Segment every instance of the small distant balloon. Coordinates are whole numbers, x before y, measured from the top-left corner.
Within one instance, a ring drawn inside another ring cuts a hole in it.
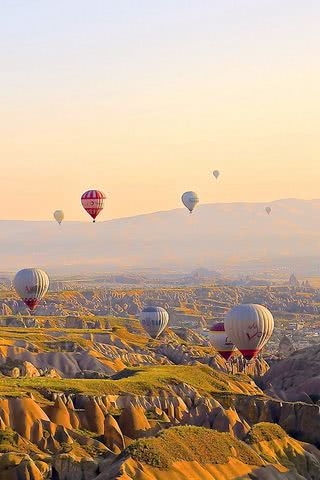
[[[56,210],[54,213],[54,217],[57,222],[58,222],[60,226],[64,218],[64,212],[61,210]]]
[[[46,272],[40,269],[34,268],[28,268],[19,271],[15,276],[13,283],[15,289],[17,293],[27,306],[31,312],[34,310],[42,298],[44,297],[48,290],[49,286],[49,278]]]
[[[213,175],[217,180],[218,178],[220,174],[221,173],[217,170],[215,170],[213,171]]]
[[[190,213],[192,213],[194,209],[199,202],[199,198],[197,194],[196,193],[192,191],[187,191],[189,192],[185,192],[182,196],[181,199],[186,208],[188,209]]]
[[[140,320],[141,324],[150,337],[154,339],[158,338],[168,325],[169,319],[169,315],[167,311],[162,307],[148,306],[143,309],[140,316]]]
[[[268,215],[270,215],[271,211],[272,211],[271,207],[265,207],[265,210]]]
[[[93,219],[94,224],[96,219],[96,218],[103,209],[104,207],[104,202],[106,198],[105,194],[102,192],[98,190],[89,190],[82,195],[81,200],[82,206]]]

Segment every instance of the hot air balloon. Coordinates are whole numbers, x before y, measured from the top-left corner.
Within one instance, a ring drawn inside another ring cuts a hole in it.
[[[235,349],[235,345],[231,342],[225,331],[224,324],[222,321],[213,325],[210,329],[210,336],[209,338],[212,345],[224,359],[228,361],[232,355]]]
[[[56,210],[53,215],[54,215],[55,220],[59,223],[60,226],[64,218],[64,212],[61,210]]]
[[[199,199],[196,193],[192,191],[188,191],[183,194],[181,198],[183,203],[188,209],[191,214],[192,212],[198,203],[199,201]]]
[[[265,207],[265,211],[266,211],[269,216],[271,212],[271,207]]]
[[[147,333],[154,339],[159,337],[164,330],[168,324],[169,318],[168,312],[164,308],[160,307],[148,306],[143,309],[140,315],[140,320],[141,324]]]
[[[213,171],[213,175],[217,180],[218,178],[220,174],[221,173],[217,170],[215,170]]]
[[[17,293],[32,312],[40,301],[45,295],[49,287],[49,279],[47,273],[42,270],[34,268],[28,268],[19,271],[15,276],[13,283],[15,289]]]
[[[272,334],[274,327],[274,321],[271,312],[263,306],[256,304],[243,304],[236,306],[227,313],[224,323],[226,332],[228,336],[235,345],[240,351],[246,360],[250,360],[255,357],[268,341]]]
[[[93,223],[95,220],[99,213],[103,210],[104,206],[104,201],[106,197],[104,193],[98,190],[89,190],[83,194],[81,198],[81,202],[83,207],[93,219]]]

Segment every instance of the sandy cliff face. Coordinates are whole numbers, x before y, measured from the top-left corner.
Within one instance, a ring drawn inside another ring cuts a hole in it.
[[[66,480],[80,478],[84,480],[131,479],[155,479],[176,478],[180,480],[189,478],[230,479],[254,478],[263,479],[317,478],[316,472],[320,471],[320,454],[316,447],[295,440],[274,424],[258,422],[267,420],[276,422],[274,415],[285,409],[287,419],[295,405],[246,394],[223,394],[219,401],[215,397],[201,396],[198,391],[187,385],[171,386],[171,392],[165,391],[147,395],[119,395],[89,396],[81,394],[56,394],[53,402],[44,399],[37,401],[32,398],[8,398],[0,401],[0,445],[14,456],[6,460],[7,453],[0,454],[0,472],[18,480],[21,471],[27,471],[30,479],[58,478]],[[300,423],[305,436],[314,439],[310,425],[314,425],[318,414],[310,410],[308,422],[303,424],[304,414],[297,412],[296,421]],[[208,444],[208,434],[212,445],[212,457],[200,453]],[[169,433],[175,425],[180,429],[187,429],[185,434]],[[223,453],[223,458],[216,458],[217,452]],[[22,451],[26,452],[24,457],[17,455]]]
[[[273,364],[269,372],[265,374],[263,381],[263,385],[266,390],[272,394],[289,401],[300,401],[317,404],[320,399],[320,376],[319,372],[320,358],[320,346],[316,345],[305,349],[293,352],[290,356]]]

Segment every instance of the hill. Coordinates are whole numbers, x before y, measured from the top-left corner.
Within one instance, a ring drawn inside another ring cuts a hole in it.
[[[189,215],[185,209],[179,209],[95,223],[83,222],[64,222],[61,228],[53,221],[0,221],[0,259],[3,270],[10,270],[32,264],[43,266],[60,273],[64,271],[98,270],[129,267],[134,268],[192,269],[201,266],[216,269],[217,265],[238,265],[250,259],[257,264],[262,261],[274,263],[282,258],[296,261],[297,257],[318,257],[318,251],[320,200],[309,200],[287,199],[267,203],[273,208],[270,216],[266,215],[264,203],[252,203],[208,204],[200,205],[193,215]]]
[[[228,433],[222,433],[201,427],[177,427],[162,431],[158,436],[136,441],[129,446],[111,467],[110,474],[106,476],[107,480],[114,479],[117,465],[119,476],[115,477],[125,480],[134,479],[164,480],[168,478],[186,480],[191,478],[195,480],[216,480],[221,479],[238,480],[253,479],[278,480],[311,479],[318,475],[320,464],[320,455],[318,450],[308,445],[304,445],[290,438],[281,428],[276,425],[265,423],[259,423],[253,427],[243,441],[238,440]],[[125,471],[127,475],[122,476]]]

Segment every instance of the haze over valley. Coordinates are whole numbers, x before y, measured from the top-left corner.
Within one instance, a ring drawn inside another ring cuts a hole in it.
[[[320,200],[285,199],[268,203],[272,208],[272,215],[266,216],[265,203],[224,203],[199,205],[195,214],[190,215],[184,210],[178,209],[131,217],[99,222],[95,225],[83,222],[70,222],[66,220],[59,229],[53,222],[9,221],[0,221],[0,259],[2,271],[34,264],[44,267],[55,273],[95,271],[148,269],[186,272],[201,267],[213,270],[247,272],[272,270],[277,267],[284,268],[287,273],[297,270],[304,274],[319,274]]]

